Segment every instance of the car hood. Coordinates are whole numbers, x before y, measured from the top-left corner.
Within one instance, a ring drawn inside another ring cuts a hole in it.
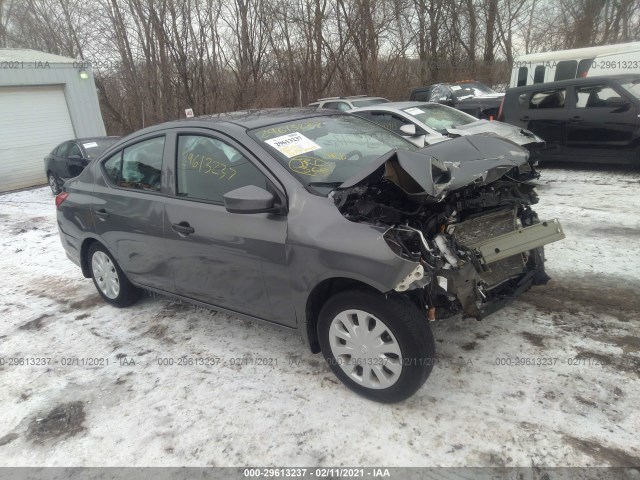
[[[512,142],[491,134],[483,134],[460,137],[444,142],[428,146],[416,151],[392,150],[372,162],[364,169],[339,186],[338,190],[350,189],[363,185],[378,183],[384,178],[393,182],[401,188],[409,195],[426,196],[436,200],[442,199],[449,192],[469,185],[482,186],[496,181],[509,171],[526,163],[528,159],[528,152]]]
[[[451,135],[461,135],[461,136],[485,133],[493,133],[510,140],[519,145],[528,145],[534,143],[539,143],[544,145],[544,140],[533,133],[529,131],[503,122],[483,120],[479,120],[468,124],[446,129],[447,133]]]

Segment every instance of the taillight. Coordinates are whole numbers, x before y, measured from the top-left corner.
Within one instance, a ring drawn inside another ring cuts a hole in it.
[[[69,195],[70,194],[66,192],[62,192],[57,195],[56,194],[55,200],[56,208],[57,208],[66,200]]]
[[[503,109],[505,98],[504,96],[501,101],[497,117],[498,122],[499,121],[503,121]]]

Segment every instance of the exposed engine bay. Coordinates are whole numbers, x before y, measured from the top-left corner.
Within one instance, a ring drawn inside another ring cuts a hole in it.
[[[527,152],[511,142],[494,136],[474,135],[427,147],[416,152],[394,151],[380,158],[367,171],[348,181],[331,193],[340,212],[351,221],[375,225],[386,229],[383,238],[395,254],[406,260],[417,263],[415,269],[394,288],[408,296],[428,313],[429,319],[444,318],[459,313],[479,319],[502,307],[533,285],[545,284],[549,279],[544,270],[543,245],[562,239],[564,235],[558,221],[541,222],[531,207],[539,201],[534,185],[517,179],[518,168],[527,162]]]

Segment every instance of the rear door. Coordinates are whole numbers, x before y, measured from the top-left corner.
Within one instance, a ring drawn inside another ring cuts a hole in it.
[[[566,155],[567,126],[567,118],[568,110],[565,106],[567,94],[567,88],[546,89],[541,86],[541,90],[530,91],[521,93],[518,98],[518,113],[510,123],[528,129],[546,141],[546,147],[544,154],[544,159],[558,159]]]
[[[573,104],[568,111],[567,153],[576,160],[584,160],[597,161],[601,159],[614,159],[625,162],[632,160],[634,152],[634,135],[638,113],[635,105],[606,82],[601,81],[589,84],[581,84],[573,88]]]
[[[178,132],[174,152],[178,152],[173,162],[175,173],[175,196],[166,202],[165,230],[169,264],[174,278],[175,290],[180,295],[238,312],[294,327],[296,323],[291,300],[291,284],[288,273],[286,251],[287,215],[262,214],[233,214],[226,211],[223,202],[223,194],[243,186],[255,185],[273,192],[284,201],[284,191],[278,192],[277,182],[249,152],[229,137],[208,130],[186,129]]]
[[[171,274],[167,262],[167,253],[163,236],[165,196],[161,190],[166,174],[162,171],[165,140],[165,136],[155,133],[134,140],[123,149],[103,161],[98,165],[92,203],[92,214],[96,232],[127,275],[130,280],[141,285],[168,291],[172,290]]]

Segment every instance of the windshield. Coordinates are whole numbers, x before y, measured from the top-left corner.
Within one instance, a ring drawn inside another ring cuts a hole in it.
[[[640,100],[640,79],[635,79],[633,80],[621,81],[620,84],[626,91],[632,95],[637,99]]]
[[[460,111],[446,106],[435,104],[426,104],[403,109],[404,112],[410,115],[427,126],[442,133],[446,129],[468,124],[476,121],[479,119]]]
[[[81,142],[87,158],[90,160],[96,158],[111,145],[116,142],[119,138],[110,138],[106,139],[97,139],[85,140]]]
[[[463,83],[452,84],[451,87],[455,94],[459,98],[472,97],[486,95],[494,95],[498,94],[494,90],[487,86],[481,83],[477,82],[465,82]]]
[[[363,107],[370,106],[383,103],[389,103],[389,100],[382,98],[377,98],[375,99],[359,100],[351,101],[351,104],[352,102],[354,108],[358,108]]]
[[[375,124],[355,116],[343,115],[313,117],[269,126],[253,130],[250,134],[256,139],[305,186],[325,195],[360,171],[371,162],[393,149],[416,150],[415,145]]]

